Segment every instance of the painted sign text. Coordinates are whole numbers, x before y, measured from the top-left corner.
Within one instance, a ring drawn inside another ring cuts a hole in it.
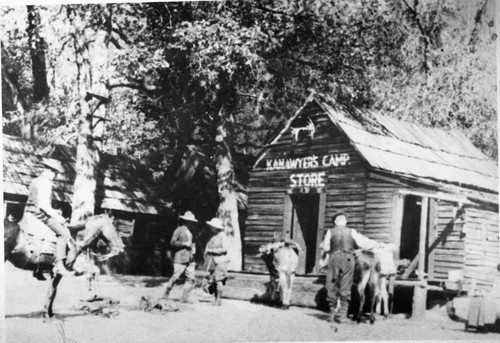
[[[303,187],[310,187],[321,188],[325,187],[325,178],[326,172],[320,172],[316,173],[298,173],[290,175],[290,188]]]
[[[298,158],[274,159],[266,160],[266,170],[270,171],[277,170],[309,169],[312,169],[320,167],[334,167],[343,166],[347,165],[350,158],[349,153],[344,153],[340,154],[335,154],[325,155],[321,158],[314,155],[306,157]]]

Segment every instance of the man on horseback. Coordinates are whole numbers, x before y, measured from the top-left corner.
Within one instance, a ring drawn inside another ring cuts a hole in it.
[[[193,213],[188,210],[184,215],[179,217],[182,221],[182,225],[177,228],[174,232],[170,243],[175,251],[174,256],[174,271],[172,276],[167,283],[164,298],[168,299],[170,293],[177,279],[184,273],[186,277],[186,280],[184,284],[183,291],[180,301],[184,303],[190,303],[188,296],[194,286],[195,280],[195,263],[194,259],[195,249],[195,245],[193,242],[193,232],[195,224],[198,222]]]
[[[327,231],[323,244],[323,254],[329,254],[326,278],[327,299],[332,313],[332,318],[335,322],[340,323],[346,318],[351,297],[351,289],[353,281],[355,261],[354,251],[356,247],[364,249],[372,249],[377,243],[358,233],[353,229],[347,228],[347,215],[343,212],[338,212],[332,218],[335,227]],[[337,303],[340,299],[340,305],[337,310]]]
[[[59,212],[52,208],[51,201],[53,182],[58,173],[63,173],[64,169],[59,161],[52,159],[47,159],[42,162],[45,168],[41,175],[33,180],[30,186],[27,203],[25,209],[25,213],[29,213],[41,221],[46,225],[55,233],[57,238],[56,251],[56,257],[53,270],[55,274],[59,274],[63,276],[70,275],[74,274],[67,270],[64,263],[66,256],[67,245],[71,237],[68,229],[64,224],[67,220],[59,214]],[[34,276],[40,280],[46,280],[40,271],[35,271]]]

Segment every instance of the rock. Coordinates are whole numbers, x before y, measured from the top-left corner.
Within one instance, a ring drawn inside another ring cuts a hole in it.
[[[165,312],[174,312],[179,310],[179,307],[175,305],[175,304],[172,300],[160,298],[154,306],[155,309],[158,309]]]

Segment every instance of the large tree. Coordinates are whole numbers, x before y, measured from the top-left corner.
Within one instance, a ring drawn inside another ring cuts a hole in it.
[[[106,123],[105,149],[137,157],[149,165],[157,179],[169,185],[165,187],[181,211],[189,209],[206,219],[218,212],[225,220],[229,233],[234,239],[235,252],[239,249],[237,208],[244,209],[244,184],[254,157],[274,133],[302,104],[312,88],[332,95],[340,102],[377,110],[394,117],[435,127],[460,129],[487,155],[497,157],[495,97],[495,43],[493,1],[367,0],[263,0],[257,1],[240,0],[229,2],[208,2],[69,5],[42,8],[41,18],[48,46],[46,53],[51,90],[50,102],[33,117],[45,118],[37,129],[48,137],[62,137],[74,143],[79,127],[77,116],[81,94],[89,88],[84,83],[104,85],[113,100],[107,109],[113,114]],[[22,66],[22,40],[13,28],[12,11],[3,11],[8,20],[2,22],[2,41],[13,65]],[[17,81],[21,95],[31,79],[22,71]],[[16,122],[8,119],[3,129],[13,130]],[[50,20],[51,25],[44,24],[44,16]],[[14,115],[4,113],[4,117],[10,119]],[[236,270],[240,261],[234,258]]]

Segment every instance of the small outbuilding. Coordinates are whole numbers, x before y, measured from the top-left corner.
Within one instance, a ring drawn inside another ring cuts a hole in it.
[[[166,274],[171,267],[166,255],[168,244],[176,223],[176,218],[170,206],[162,200],[156,186],[145,169],[136,161],[127,157],[101,153],[96,182],[96,213],[111,211],[115,219],[115,223],[120,231],[126,244],[125,255],[115,258],[114,269],[122,273],[153,274]],[[54,202],[53,206],[62,210],[65,217],[70,217],[74,182],[76,174],[75,169],[76,148],[64,145],[42,145],[41,143],[3,134],[3,183],[4,217],[17,222],[22,217],[31,181],[40,174],[43,169],[42,160],[53,159],[60,161],[64,168],[64,173],[58,175],[54,182],[53,193]]]
[[[343,211],[349,215],[349,226],[372,239],[387,243],[394,243],[399,249],[396,257],[412,261],[404,279],[442,287],[491,288],[491,273],[500,261],[498,210],[498,169],[496,163],[472,145],[468,139],[458,131],[427,128],[374,113],[338,104],[328,96],[313,93],[304,104],[259,156],[251,173],[248,190],[248,204],[249,210],[244,240],[244,270],[248,272],[263,272],[268,271],[262,260],[256,256],[261,245],[271,242],[276,232],[283,232],[302,246],[304,253],[300,260],[298,275],[318,275],[320,254],[319,246],[326,231],[332,227],[331,219],[334,212]]]

